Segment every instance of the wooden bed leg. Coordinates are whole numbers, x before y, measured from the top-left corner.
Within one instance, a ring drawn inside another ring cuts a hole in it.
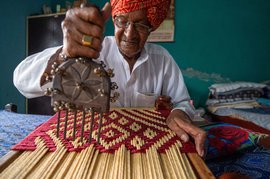
[[[187,155],[192,164],[195,169],[196,172],[197,170],[197,175],[198,175],[200,179],[214,179],[216,178],[206,165],[201,157],[196,153],[187,153]]]

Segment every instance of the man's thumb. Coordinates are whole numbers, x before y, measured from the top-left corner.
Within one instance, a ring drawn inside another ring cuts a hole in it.
[[[101,13],[102,11],[102,15],[105,21],[107,21],[111,15],[111,9],[112,9],[110,4],[111,3],[107,2],[102,9]]]

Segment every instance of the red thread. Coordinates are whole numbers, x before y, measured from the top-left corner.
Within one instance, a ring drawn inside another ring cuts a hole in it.
[[[180,139],[173,133],[169,130],[166,124],[166,118],[170,112],[163,111],[163,112],[146,109],[142,110],[128,109],[117,109],[111,111],[108,115],[104,116],[103,121],[104,121],[101,133],[100,144],[96,143],[99,118],[99,115],[95,115],[93,130],[94,130],[92,141],[91,143],[95,145],[95,149],[99,150],[100,152],[113,153],[117,150],[124,144],[131,153],[144,153],[148,149],[159,141],[160,141],[158,149],[157,147],[158,152],[163,153],[173,145],[180,142]],[[56,151],[56,146],[50,135],[48,135],[49,131],[55,135],[56,131],[57,115],[56,114],[46,122],[37,128],[24,139],[12,148],[14,150],[36,150],[35,138],[39,137],[44,140],[45,144],[49,149],[49,151]],[[73,145],[75,142],[72,137],[73,131],[74,114],[69,113],[68,119],[67,136],[66,141],[63,135],[65,121],[64,112],[62,112],[61,117],[60,134],[59,138],[63,145],[70,151],[74,151],[79,152],[90,145],[88,141],[90,133],[90,124],[91,116],[86,114],[85,123],[85,131],[82,144]],[[76,123],[76,141],[80,141],[81,129],[82,119],[81,121],[82,114],[78,112]],[[191,152],[196,152],[194,144],[190,142],[186,142],[180,149],[182,153]],[[147,119],[151,117],[151,121]]]

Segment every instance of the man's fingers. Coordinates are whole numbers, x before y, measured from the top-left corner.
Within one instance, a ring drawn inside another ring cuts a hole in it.
[[[187,133],[193,137],[195,143],[196,149],[198,153],[201,157],[203,157],[205,152],[204,149],[204,144],[206,139],[206,135],[207,135],[205,131],[199,128],[184,120],[182,120],[176,119],[175,121],[178,127],[182,129]]]
[[[187,133],[183,130],[179,128],[179,129],[174,132],[178,135],[176,136],[179,136],[182,141],[185,142],[189,141],[189,137]]]
[[[64,52],[67,56],[71,57],[75,57],[79,56],[86,57],[94,58],[94,59],[98,58],[100,54],[99,51],[95,50],[95,49],[84,46],[82,46],[82,45],[75,42],[73,44],[69,43],[65,46],[63,46],[63,54]]]
[[[199,155],[202,157],[204,156],[204,145],[206,137],[206,132],[203,130],[189,123],[182,120],[176,120],[176,122],[180,128],[181,128],[185,131],[190,135],[193,137],[195,143],[196,149]]]
[[[203,131],[201,131],[195,136],[194,137],[196,148],[196,149],[201,157],[203,157],[205,154],[205,145],[204,147],[206,138],[207,135],[206,132],[202,130]]]
[[[171,118],[171,120],[167,120],[167,124],[170,129],[174,131],[177,135],[183,142],[187,142],[189,140],[189,136],[188,135],[184,130],[180,128],[176,122],[176,121]]]
[[[110,4],[111,3],[107,2],[102,9],[101,13],[102,11],[102,15],[105,21],[107,21],[111,15],[111,13],[112,9]]]
[[[93,58],[95,59],[99,57],[102,46],[104,28],[105,18],[108,19],[111,11],[111,7],[109,3],[106,3],[102,11],[98,7],[94,5],[88,4],[83,5],[81,8],[72,8],[66,13],[66,17],[62,24],[63,36],[64,36],[63,43],[63,53],[70,57],[77,57],[79,56]],[[85,46],[84,47],[82,43],[83,35],[86,35],[92,37],[91,46],[89,47]]]
[[[111,10],[112,10],[111,6],[109,2],[107,2],[104,6],[101,11],[101,13],[105,21],[107,21],[109,18],[111,14]],[[98,6],[94,5],[90,3],[91,4],[81,4],[81,8],[90,7],[96,7],[94,8],[99,9]]]
[[[74,11],[73,13],[78,17],[85,21],[96,25],[103,29],[104,24],[104,20],[100,11],[97,7],[91,6],[87,7],[79,8],[70,9]]]

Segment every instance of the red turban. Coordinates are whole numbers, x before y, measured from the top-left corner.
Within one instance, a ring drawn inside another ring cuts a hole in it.
[[[164,20],[167,16],[167,15],[170,5],[171,0],[110,0],[112,8],[112,17],[119,14],[127,13],[143,9],[147,9],[147,16],[148,20],[152,26],[153,30],[154,30],[159,27],[159,26]]]

